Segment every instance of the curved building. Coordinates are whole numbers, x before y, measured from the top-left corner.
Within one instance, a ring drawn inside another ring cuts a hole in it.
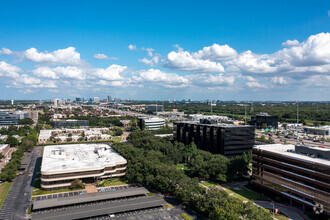
[[[140,118],[139,119],[139,126],[141,129],[146,128],[148,130],[157,130],[161,127],[164,127],[165,125],[165,119],[156,117],[152,117],[148,118],[146,117],[142,117]]]
[[[82,180],[84,182],[94,182],[99,179],[114,177],[119,177],[125,175],[127,160],[109,146],[105,144],[73,144],[71,145],[60,145],[46,146],[44,149],[43,158],[41,168],[41,187],[44,189],[50,189],[66,187],[70,186],[73,180],[78,179]]]

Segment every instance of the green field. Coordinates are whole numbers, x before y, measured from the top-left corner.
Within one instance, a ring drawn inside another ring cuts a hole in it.
[[[199,183],[207,187],[212,187],[216,185],[217,185],[217,183],[210,181],[204,181]]]
[[[13,182],[5,182],[1,184],[0,187],[0,210],[6,198],[8,193],[9,193],[12,183]]]
[[[253,201],[258,200],[264,200],[264,198],[259,193],[246,189],[240,188],[242,189],[237,189],[229,188],[231,189],[226,188],[225,190],[228,194],[237,198],[241,200],[241,201],[245,201],[249,200]]]
[[[188,170],[188,168],[186,164],[184,163],[179,163],[181,164],[177,164],[176,169],[179,170],[186,170],[184,171]]]
[[[116,179],[108,180],[109,179],[101,181],[100,185],[104,186],[102,187],[116,186],[120,185],[124,185],[128,184],[128,182],[120,179]]]
[[[112,137],[112,142],[115,143],[120,143],[122,139],[122,137]]]

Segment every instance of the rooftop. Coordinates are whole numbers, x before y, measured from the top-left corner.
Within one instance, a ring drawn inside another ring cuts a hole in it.
[[[311,163],[316,163],[328,166],[330,167],[330,160],[328,159],[319,158],[315,158],[306,154],[299,153],[295,151],[295,145],[287,144],[289,145],[277,144],[269,144],[267,145],[258,145],[254,146],[254,148],[271,152],[277,154],[279,154],[286,157],[300,160],[305,161]],[[308,146],[307,148],[313,148],[322,151],[330,151],[330,149],[326,149],[318,147],[312,147]]]
[[[9,144],[0,144],[0,151],[4,150],[8,145]]]
[[[201,123],[198,121],[182,121],[178,122],[173,122],[176,123],[180,123],[195,124],[205,125],[219,127],[253,127],[255,126],[247,125],[243,125],[229,124],[223,123],[207,124]]]
[[[107,166],[112,166],[118,164],[123,164],[128,162],[121,155],[115,151],[109,146],[105,144],[71,144],[69,145],[57,145],[45,146],[43,156],[42,164],[41,168],[41,172],[75,172],[89,170],[101,169]]]

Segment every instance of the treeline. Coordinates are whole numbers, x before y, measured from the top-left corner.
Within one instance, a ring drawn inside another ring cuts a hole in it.
[[[249,118],[254,115],[260,112],[266,112],[271,115],[275,115],[278,116],[280,121],[285,122],[296,122],[296,118],[297,106],[292,103],[265,103],[254,103],[252,109],[251,103],[247,103],[247,115]],[[302,123],[306,121],[306,120],[330,122],[330,107],[328,103],[309,103],[305,102],[303,103],[299,103],[299,117]],[[217,106],[213,106],[213,114],[220,114],[232,117],[235,119],[243,119],[245,114],[245,107],[237,105],[237,103],[217,103]],[[187,114],[196,114],[200,113],[211,114],[211,108],[207,104],[197,103],[177,103],[173,104],[168,104],[165,106],[165,110],[178,109],[178,111],[183,111]]]
[[[120,120],[131,120],[132,125],[135,126],[136,124],[136,118],[130,116],[116,117],[104,117],[86,116],[78,116],[80,117],[75,117],[70,119],[84,120],[88,120],[89,122],[89,126],[94,127],[103,127],[118,126],[122,126],[122,122],[121,124]]]
[[[154,188],[163,193],[175,194],[180,201],[212,219],[239,219],[244,217],[244,219],[271,219],[270,213],[250,203],[244,204],[239,200],[230,196],[224,191],[213,188],[207,190],[199,185],[199,181],[197,176],[207,176],[221,181],[225,181],[229,175],[228,168],[234,162],[220,155],[216,155],[212,156],[205,152],[200,152],[193,144],[186,148],[180,143],[172,143],[169,139],[154,137],[150,132],[142,131],[134,131],[128,138],[133,145],[121,144],[113,144],[113,148],[125,157],[128,161],[128,167],[125,177],[128,181],[141,183]],[[196,157],[202,157],[204,162],[203,168],[205,173],[191,172],[188,177],[182,170],[177,170],[176,163],[183,162],[187,162],[191,169],[198,170],[194,163],[197,162]],[[221,165],[217,165],[218,161]]]
[[[16,151],[12,153],[10,161],[6,164],[6,165],[1,171],[0,176],[0,180],[3,181],[12,181],[15,179],[16,175],[16,173],[21,164],[21,161],[23,157],[25,152],[29,150],[32,150],[34,146],[34,144],[33,140],[29,139],[28,137],[24,137],[21,142],[21,143]]]
[[[15,140],[18,141],[13,137],[12,137],[13,135],[24,136],[31,140],[36,144],[38,140],[38,135],[37,127],[33,128],[29,126],[19,127],[19,128],[15,126],[9,126],[8,129],[4,127],[3,126],[0,130],[0,134],[3,135],[7,135],[9,136],[7,140],[13,140],[9,143],[12,147],[12,143],[16,143]],[[14,144],[14,145],[18,145],[16,144]]]
[[[182,163],[187,164],[188,168],[187,174],[191,177],[203,178],[204,179],[209,179],[216,182],[222,183],[230,180],[239,178],[248,171],[248,167],[252,157],[251,153],[236,157],[231,159],[219,154],[213,154],[209,152],[198,149],[194,143],[185,146],[183,143],[175,142],[171,141],[171,138],[162,138],[154,136],[152,132],[144,131],[133,131],[128,138],[128,141],[133,144],[133,147],[142,148],[146,150],[159,151],[175,164]]]

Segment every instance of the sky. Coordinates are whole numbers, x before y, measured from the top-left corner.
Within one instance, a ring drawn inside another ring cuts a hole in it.
[[[261,1],[204,1],[169,0],[165,1],[85,1],[81,0],[77,1],[30,1],[0,0],[0,99],[44,99],[86,97],[96,97],[105,98],[109,95],[123,99],[150,100],[186,99],[199,100],[211,99],[215,100],[290,101],[330,101],[330,1],[277,0]]]

